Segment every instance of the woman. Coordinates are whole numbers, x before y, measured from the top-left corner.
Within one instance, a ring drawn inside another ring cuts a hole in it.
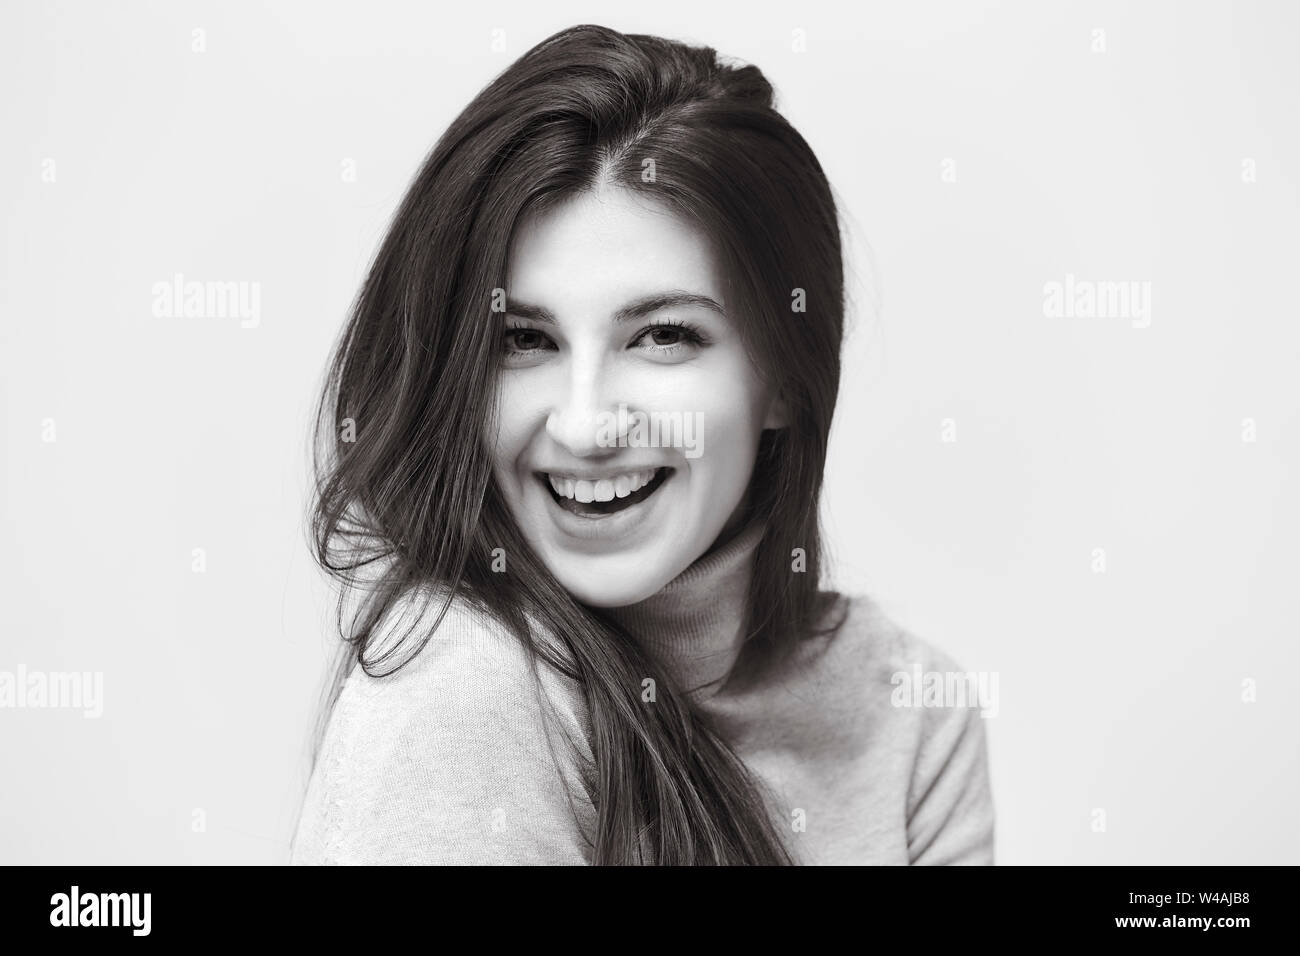
[[[839,231],[830,186],[808,145],[772,107],[772,89],[757,68],[720,65],[712,50],[585,25],[558,33],[525,54],[472,101],[436,145],[406,196],[374,263],[335,356],[321,411],[325,452],[314,519],[319,560],[346,582],[347,642],[326,706],[322,740],[293,845],[293,863],[992,863],[993,827],[982,722],[973,709],[893,707],[891,674],[956,666],[888,621],[870,601],[819,591],[818,499],[839,374],[843,295]]]

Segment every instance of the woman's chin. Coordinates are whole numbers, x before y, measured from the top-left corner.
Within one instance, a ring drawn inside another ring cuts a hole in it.
[[[650,576],[643,573],[633,578],[620,577],[613,571],[595,571],[590,575],[565,574],[556,576],[563,587],[579,602],[590,607],[601,608],[623,607],[641,602],[659,591],[672,579],[672,575],[658,575]],[[594,576],[601,580],[593,580]]]

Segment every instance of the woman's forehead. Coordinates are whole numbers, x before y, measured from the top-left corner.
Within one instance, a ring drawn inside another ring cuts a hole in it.
[[[602,302],[672,288],[722,300],[722,281],[709,239],[698,226],[651,198],[624,188],[605,188],[576,194],[523,219],[512,240],[508,261],[509,296],[559,311],[565,302],[576,306],[586,300]]]

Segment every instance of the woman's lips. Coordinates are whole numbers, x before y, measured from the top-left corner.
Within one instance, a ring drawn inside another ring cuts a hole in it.
[[[621,512],[640,504],[656,492],[673,472],[672,468],[660,467],[636,472],[622,473],[615,477],[593,481],[581,479],[566,479],[542,473],[538,477],[554,502],[562,509],[577,516],[596,519]]]
[[[589,478],[575,477],[554,473],[545,473],[553,491],[561,498],[575,499],[579,502],[588,503],[593,501],[608,502],[618,498],[625,498],[649,484],[654,478],[658,469],[653,466],[639,470],[611,473],[605,476]]]

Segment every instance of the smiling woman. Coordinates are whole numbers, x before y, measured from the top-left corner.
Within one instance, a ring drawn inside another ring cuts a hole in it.
[[[809,146],[772,106],[772,89],[756,67],[721,65],[713,50],[585,25],[541,42],[487,87],[441,137],[407,194],[375,261],[336,353],[321,410],[320,488],[315,513],[317,556],[343,582],[344,644],[322,713],[318,754],[294,840],[294,863],[992,863],[993,823],[982,722],[974,709],[894,707],[892,673],[957,670],[954,662],[890,623],[869,599],[822,591],[817,507],[838,382],[844,292],[838,223],[829,185]]]
[[[762,431],[783,426],[785,414],[772,386],[748,356],[744,337],[726,316],[723,274],[706,234],[653,199],[613,184],[607,169],[594,187],[526,219],[516,233],[509,255],[510,300],[496,421],[491,435],[497,484],[524,536],[562,586],[585,604],[604,607],[627,605],[649,597],[743,521],[749,505],[747,492]],[[711,453],[690,461],[681,446],[627,448],[625,430],[611,438],[599,420],[617,402],[648,416],[685,412],[701,421]],[[620,481],[629,493],[619,501]]]

